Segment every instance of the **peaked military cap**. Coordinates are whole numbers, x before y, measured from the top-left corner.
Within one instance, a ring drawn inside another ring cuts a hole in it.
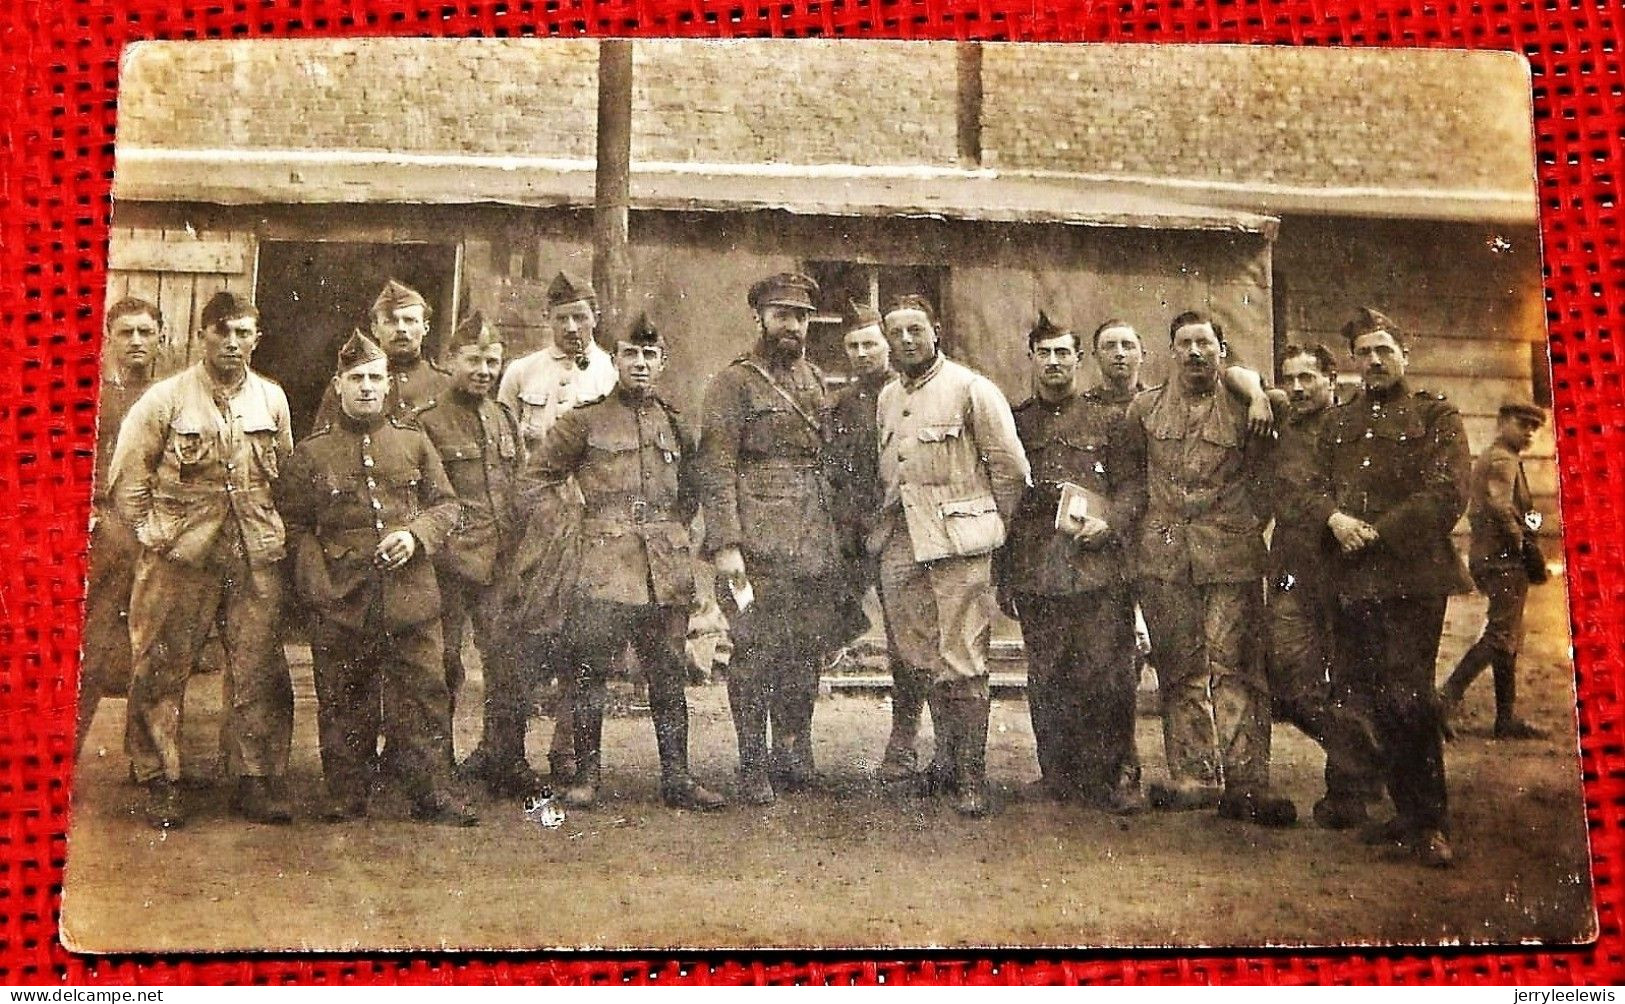
[[[800,273],[779,273],[757,281],[750,288],[747,295],[747,302],[752,309],[759,310],[766,306],[780,306],[803,309],[810,311],[815,309],[812,298],[818,294],[819,286],[812,278]]]
[[[336,373],[342,374],[357,366],[387,357],[384,351],[374,342],[359,330],[355,330],[339,352]]]
[[[591,282],[564,271],[559,271],[550,284],[547,293],[547,304],[549,308],[580,301],[588,301],[596,304],[596,296]]]
[[[1029,342],[1032,343],[1071,334],[1070,329],[1058,326],[1052,322],[1045,312],[1041,309],[1039,314],[1038,321],[1029,333]]]
[[[457,326],[447,343],[444,351],[448,356],[467,346],[476,346],[482,348],[504,345],[504,340],[499,331],[488,323],[481,312],[475,311]]]
[[[1352,345],[1353,341],[1361,336],[1378,332],[1387,332],[1397,341],[1402,341],[1405,337],[1405,332],[1390,318],[1381,312],[1373,308],[1362,306],[1357,309],[1354,319],[1345,324],[1343,331],[1344,339]]]
[[[847,308],[843,313],[844,331],[850,332],[873,326],[878,328],[882,323],[882,318],[879,311],[870,304],[853,301],[848,301]]]
[[[252,302],[229,291],[223,290],[214,294],[204,307],[200,316],[202,328],[213,328],[226,321],[247,317],[259,318],[258,310]]]
[[[663,335],[652,323],[644,312],[640,312],[631,325],[625,340],[632,345],[665,347],[665,340]]]
[[[427,309],[428,303],[419,292],[390,277],[370,308],[372,315],[392,316],[395,311],[412,306],[421,306]]]
[[[1534,422],[1538,425],[1545,425],[1546,415],[1543,409],[1524,399],[1513,397],[1504,399],[1498,410],[1498,417],[1514,416],[1526,419]]]

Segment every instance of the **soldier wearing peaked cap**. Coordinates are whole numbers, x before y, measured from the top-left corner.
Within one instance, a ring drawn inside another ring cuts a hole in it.
[[[567,805],[586,809],[597,801],[602,767],[602,723],[608,673],[629,644],[636,651],[648,679],[650,706],[661,766],[661,797],[672,807],[707,810],[723,807],[724,799],[695,782],[688,770],[685,638],[688,613],[694,599],[693,568],[688,528],[697,508],[693,442],[674,409],[655,394],[667,357],[667,343],[642,315],[616,344],[617,386],[607,395],[563,414],[527,464],[526,481],[544,488],[573,480],[584,501],[581,571],[564,617],[563,647],[573,672],[573,744],[577,759],[576,779],[563,796]]]
[[[1406,378],[1409,340],[1399,326],[1378,311],[1363,307],[1342,331],[1363,383],[1361,391],[1326,417],[1317,440],[1311,490],[1306,496],[1304,515],[1329,533],[1338,606],[1333,625],[1334,644],[1357,706],[1368,715],[1382,750],[1384,780],[1397,812],[1393,819],[1366,832],[1370,842],[1398,845],[1429,866],[1446,867],[1452,862],[1440,716],[1432,683],[1448,598],[1471,588],[1450,536],[1467,503],[1470,457],[1461,415],[1443,396],[1413,388]]]
[[[1144,808],[1134,738],[1135,694],[1138,674],[1133,645],[1134,616],[1125,553],[1127,525],[1119,512],[1128,478],[1114,451],[1112,435],[1123,410],[1104,393],[1079,387],[1080,339],[1073,331],[1056,326],[1042,313],[1027,338],[1037,393],[1013,408],[1016,428],[1032,469],[1032,478],[1011,521],[1009,538],[995,563],[1001,606],[1020,620],[1029,658],[1028,695],[1041,776],[1038,789],[1045,797],[1078,799],[1123,815]]]
[[[1440,702],[1447,718],[1456,710],[1467,689],[1487,665],[1493,672],[1496,711],[1493,735],[1499,739],[1541,739],[1547,733],[1518,716],[1516,705],[1516,662],[1523,638],[1523,614],[1529,586],[1545,581],[1546,571],[1538,540],[1542,519],[1533,502],[1521,456],[1545,421],[1545,411],[1527,401],[1510,397],[1499,407],[1495,438],[1474,463],[1470,479],[1468,513],[1471,532],[1469,567],[1476,586],[1489,600],[1486,624],[1479,639],[1462,658],[1440,691]]]
[[[441,357],[451,382],[437,403],[419,415],[418,422],[435,446],[462,507],[460,517],[434,561],[441,598],[446,684],[454,707],[465,676],[462,658],[465,625],[471,624],[481,659],[483,684],[483,730],[479,746],[462,767],[463,777],[482,783],[495,795],[520,795],[540,788],[541,780],[526,764],[524,745],[528,691],[519,678],[517,654],[509,636],[498,623],[507,563],[518,537],[514,508],[520,451],[517,428],[508,410],[491,398],[504,359],[504,339],[477,311],[454,330]]]
[[[601,398],[616,385],[616,369],[608,353],[595,341],[599,315],[595,292],[589,282],[561,270],[553,279],[547,290],[548,326],[552,335],[548,345],[517,360],[508,367],[501,380],[497,399],[514,415],[525,453],[537,451],[558,418],[581,402]],[[574,773],[575,763],[571,743],[569,687],[562,686],[553,710],[555,724],[547,756],[554,777],[565,780]],[[532,666],[531,674],[542,680],[558,672],[556,656],[543,635],[530,635],[524,661]]]
[[[334,822],[366,815],[380,733],[385,736],[416,819],[455,825],[472,825],[477,818],[449,793],[451,704],[444,679],[439,590],[433,562],[458,522],[460,505],[433,444],[420,428],[384,411],[390,376],[385,352],[358,331],[341,350],[333,385],[339,416],[299,444],[279,481],[278,496],[293,546],[295,583],[302,597],[318,612],[312,642],[322,763],[331,801],[325,816]]]
[[[424,342],[430,330],[430,306],[419,292],[392,278],[387,281],[369,310],[372,340],[386,352],[389,366],[389,385],[384,414],[410,420],[434,405],[445,391],[449,381],[446,372],[423,356]],[[312,427],[331,424],[338,418],[337,403],[333,388],[325,390]]]
[[[278,565],[285,553],[284,525],[272,501],[272,490],[293,447],[287,401],[281,387],[248,368],[260,336],[256,307],[227,291],[211,298],[202,311],[201,360],[151,387],[131,409],[120,430],[110,466],[110,493],[120,516],[141,546],[130,601],[132,667],[125,741],[133,778],[147,789],[146,820],[156,827],[180,826],[186,818],[178,787],[182,772],[179,742],[186,680],[211,625],[218,624],[228,657],[226,694],[231,695],[221,736],[228,773],[237,779],[233,805],[246,819],[284,823],[291,818],[283,783],[291,745],[292,689],[278,634],[283,585]]]
[[[817,283],[803,274],[781,273],[753,283],[747,296],[759,337],[755,346],[713,378],[706,391],[699,463],[706,531],[702,551],[731,589],[733,600],[723,600],[735,645],[727,682],[738,742],[741,798],[752,804],[771,804],[776,793],[809,785],[813,776],[812,722],[821,665],[859,626],[849,622],[850,604],[808,603],[806,598],[849,596],[850,583],[837,543],[825,457],[827,406],[822,374],[803,357]]]

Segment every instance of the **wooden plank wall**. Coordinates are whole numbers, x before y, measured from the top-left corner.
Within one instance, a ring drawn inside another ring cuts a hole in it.
[[[160,378],[188,365],[196,357],[196,340],[202,308],[215,293],[224,289],[252,296],[255,238],[248,230],[199,230],[188,228],[114,227],[110,236],[107,304],[132,295],[157,303],[164,316],[168,336],[158,355],[155,375]]]

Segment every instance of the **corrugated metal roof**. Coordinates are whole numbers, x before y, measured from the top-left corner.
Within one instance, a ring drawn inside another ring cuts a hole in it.
[[[630,198],[633,209],[703,212],[773,209],[804,215],[925,217],[979,221],[1254,233],[1273,239],[1278,219],[1238,209],[1196,205],[1134,187],[1077,179],[1009,176],[987,171],[872,172],[810,169],[737,170],[722,167],[634,169]],[[203,202],[221,204],[499,204],[534,207],[591,207],[594,179],[590,167],[453,157],[367,158],[351,154],[331,158],[239,151],[213,158],[205,151],[126,150],[120,151],[113,195],[120,200]]]

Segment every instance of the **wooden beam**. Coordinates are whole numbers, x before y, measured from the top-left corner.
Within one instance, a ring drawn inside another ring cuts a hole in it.
[[[137,238],[126,241],[113,241],[109,249],[109,270],[120,271],[202,273],[211,274],[239,274],[244,271],[247,249],[245,244],[235,242],[185,239],[175,240]]]

